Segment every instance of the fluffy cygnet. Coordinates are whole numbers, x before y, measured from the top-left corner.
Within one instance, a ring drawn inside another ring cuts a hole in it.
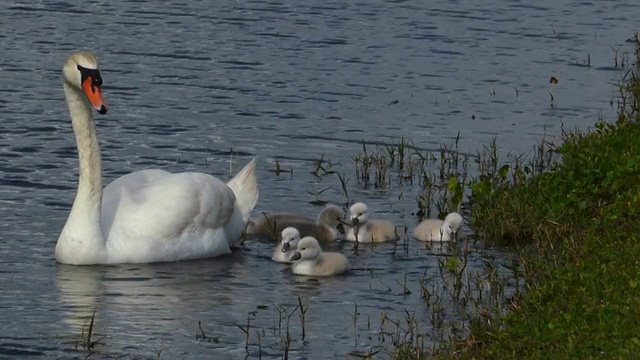
[[[262,214],[251,218],[247,227],[246,234],[259,234],[267,237],[271,237],[275,234],[280,234],[286,227],[295,227],[299,232],[301,237],[311,236],[322,242],[328,242],[335,241],[338,236],[337,226],[343,221],[344,213],[340,207],[333,205],[327,205],[320,213],[316,221],[306,217],[289,213]]]
[[[281,240],[277,245],[272,256],[272,260],[281,263],[291,263],[291,257],[296,253],[297,245],[300,240],[300,233],[296,228],[292,227],[287,227],[282,231],[281,236]]]
[[[458,232],[462,225],[463,219],[459,213],[453,212],[446,216],[444,220],[434,219],[427,219],[421,222],[414,231],[414,237],[421,241],[426,241],[445,242],[457,240],[459,234]]]
[[[350,209],[350,213],[351,225],[348,229],[345,235],[345,239],[349,241],[355,241],[365,243],[395,241],[398,237],[395,225],[391,222],[386,220],[369,220],[368,215],[368,208],[366,204],[360,202],[352,205]]]
[[[304,237],[298,243],[297,250],[291,259],[293,263],[292,267],[293,273],[300,275],[317,276],[330,276],[342,274],[348,270],[348,260],[343,254],[334,252],[323,252],[317,240],[312,237]]]

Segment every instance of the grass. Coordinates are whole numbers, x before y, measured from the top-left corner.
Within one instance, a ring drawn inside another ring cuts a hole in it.
[[[430,217],[434,206],[440,218],[451,212],[460,210],[468,181],[467,177],[469,173],[470,156],[462,153],[458,150],[459,136],[455,140],[451,145],[443,144],[438,151],[422,150],[417,147],[410,141],[403,138],[394,144],[376,145],[372,151],[368,148],[366,143],[362,142],[362,151],[352,158],[354,161],[355,175],[358,185],[365,189],[372,186],[376,189],[390,189],[394,184],[400,187],[419,185],[421,190],[416,199],[418,208],[417,214],[421,218]],[[345,176],[339,173],[340,180],[345,197],[348,203],[349,198],[346,186]],[[434,166],[438,170],[435,172],[430,171]]]
[[[83,325],[81,336],[81,340],[79,342],[82,348],[86,350],[91,350],[95,348],[100,342],[104,337],[101,337],[95,340],[93,336],[94,335],[95,315],[95,309],[91,316],[90,321],[88,325],[86,335],[85,333],[85,329]],[[76,342],[76,350],[78,347],[78,342]]]
[[[564,133],[562,144],[557,146],[543,142],[534,161],[525,166],[521,160],[515,166],[487,168],[473,185],[472,206],[472,225],[480,237],[497,244],[510,245],[517,249],[524,279],[527,285],[526,293],[511,299],[510,313],[488,322],[480,315],[472,320],[468,337],[454,341],[439,351],[440,358],[485,359],[524,358],[634,358],[640,354],[640,176],[640,79],[630,70],[620,84],[618,119],[614,123],[599,122],[592,131]],[[486,150],[489,158],[493,153],[490,145]],[[495,159],[487,163],[500,165]]]

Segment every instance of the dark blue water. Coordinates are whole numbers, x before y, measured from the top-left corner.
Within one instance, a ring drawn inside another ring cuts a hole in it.
[[[409,239],[404,250],[390,245],[353,251],[350,246],[336,246],[347,254],[355,269],[348,276],[315,281],[294,277],[287,269],[270,261],[271,243],[249,240],[244,250],[226,258],[170,264],[78,268],[56,265],[52,252],[75,195],[77,164],[74,141],[62,92],[61,67],[68,54],[82,48],[95,52],[100,62],[109,114],[98,118],[106,182],[130,171],[153,167],[176,171],[204,171],[226,178],[233,159],[233,172],[255,155],[259,156],[260,211],[292,210],[315,217],[320,208],[309,203],[317,192],[326,201],[341,203],[345,201],[337,175],[313,176],[314,159],[330,160],[332,169],[348,176],[350,200],[366,201],[375,215],[412,228],[417,222],[416,187],[392,185],[381,190],[357,186],[353,158],[362,148],[361,144],[396,143],[400,138],[411,139],[420,150],[435,150],[458,137],[461,152],[474,154],[495,137],[503,152],[528,153],[540,138],[556,141],[563,128],[589,127],[601,116],[611,118],[615,110],[614,86],[624,60],[628,66],[632,49],[623,41],[637,31],[638,8],[633,1],[539,2],[533,6],[519,2],[401,1],[216,1],[161,2],[117,1],[79,1],[1,2],[0,15],[0,358],[85,358],[89,353],[78,343],[93,311],[98,342],[91,358],[158,358],[209,358],[280,357],[284,350],[284,328],[275,324],[301,300],[309,306],[303,341],[297,312],[291,318],[291,357],[312,359],[345,358],[349,352],[378,349],[381,314],[402,318],[405,310],[413,312],[429,334],[433,310],[421,299],[418,281],[427,277],[439,289],[438,258]],[[483,269],[483,258],[506,262],[509,254],[495,249],[478,251],[471,257],[470,269]],[[275,160],[294,174],[274,175]],[[247,317],[251,318],[249,348],[245,349]],[[448,307],[444,317],[455,320],[457,313]],[[556,86],[549,83],[551,75],[560,79]]]

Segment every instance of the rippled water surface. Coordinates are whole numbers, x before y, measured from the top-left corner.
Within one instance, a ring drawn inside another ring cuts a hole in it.
[[[390,219],[400,226],[417,224],[416,188],[394,186],[379,190],[357,186],[352,157],[362,150],[362,144],[392,143],[408,137],[422,150],[435,150],[459,136],[460,150],[472,154],[495,138],[504,151],[529,152],[539,138],[558,136],[562,126],[587,128],[601,115],[611,118],[614,85],[621,72],[614,65],[628,59],[631,48],[623,42],[637,30],[638,8],[635,1],[538,1],[534,5],[517,1],[295,1],[200,1],[166,2],[116,0],[112,1],[2,1],[0,13],[0,357],[83,358],[88,354],[76,343],[94,310],[99,341],[95,357],[157,358],[212,358],[229,359],[250,357],[279,358],[283,353],[282,334],[276,331],[280,311],[291,311],[300,297],[308,307],[305,340],[301,340],[298,313],[291,318],[291,357],[316,359],[345,358],[350,351],[365,352],[377,346],[375,329],[382,313],[401,318],[407,309],[428,328],[433,309],[426,308],[418,287],[419,278],[438,279],[437,257],[410,240],[403,252],[391,244],[353,251],[350,246],[335,246],[349,257],[354,269],[347,276],[315,281],[293,276],[288,269],[270,261],[271,243],[250,239],[244,249],[228,257],[182,263],[79,268],[55,264],[53,250],[75,194],[77,167],[75,145],[62,92],[60,67],[70,53],[82,47],[94,51],[100,62],[109,114],[97,118],[103,153],[105,183],[132,170],[154,167],[175,171],[204,171],[227,179],[232,152],[234,170],[257,154],[261,192],[257,211],[293,210],[314,217],[320,208],[310,204],[313,191],[334,204],[345,202],[337,175],[311,176],[316,158],[330,159],[333,169],[347,175],[351,200],[367,201],[375,216]],[[488,256],[503,262],[508,256],[498,249],[472,254],[470,268],[479,268]],[[275,159],[294,174],[274,175]],[[244,331],[248,316],[252,320],[248,351]],[[556,76],[560,83],[550,88],[549,76]],[[555,106],[551,107],[549,91],[554,94]]]

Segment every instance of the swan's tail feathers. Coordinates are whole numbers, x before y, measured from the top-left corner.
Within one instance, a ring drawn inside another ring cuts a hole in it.
[[[257,178],[255,172],[255,163],[256,159],[254,158],[234,177],[227,183],[234,193],[236,197],[236,201],[242,213],[244,222],[246,224],[257,202],[259,194],[257,183]]]

